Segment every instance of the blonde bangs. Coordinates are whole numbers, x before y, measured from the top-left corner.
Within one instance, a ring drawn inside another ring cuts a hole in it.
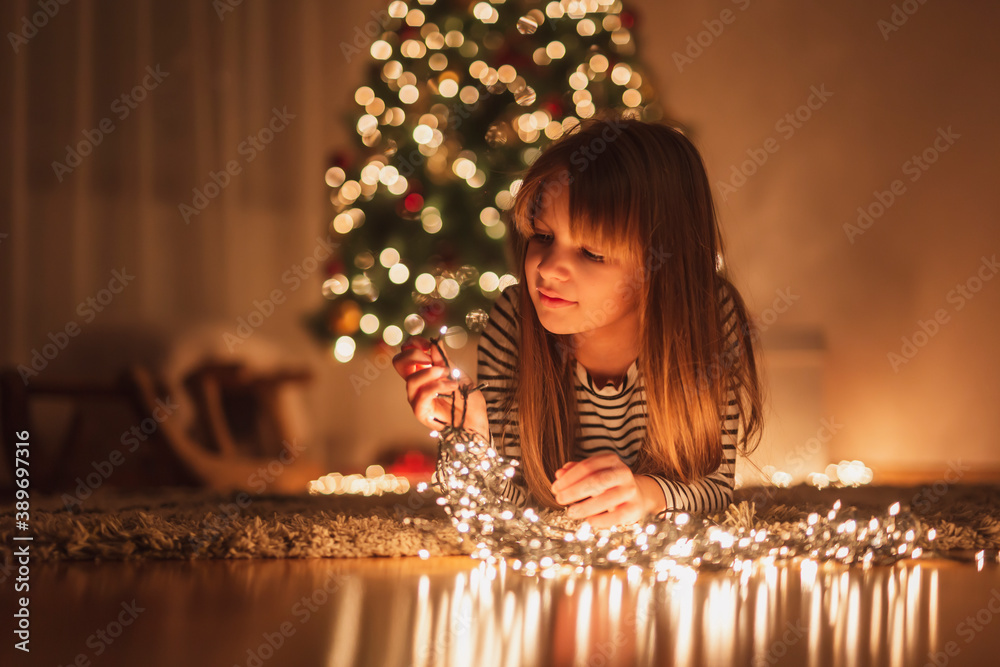
[[[511,213],[513,230],[525,241],[534,234],[533,222],[549,201],[556,199],[568,188],[570,231],[579,243],[598,251],[607,258],[626,265],[640,265],[644,241],[638,207],[629,204],[640,197],[636,192],[615,192],[616,188],[609,189],[600,160],[577,174],[562,162],[545,160],[543,155],[527,172],[515,195]]]

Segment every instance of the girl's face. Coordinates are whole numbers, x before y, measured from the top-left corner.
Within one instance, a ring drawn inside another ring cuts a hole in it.
[[[546,197],[548,204],[539,210],[534,222],[534,234],[529,241],[525,259],[525,272],[527,287],[541,324],[550,332],[557,334],[583,334],[585,338],[577,341],[584,344],[592,335],[595,340],[618,340],[624,345],[634,344],[639,332],[638,302],[640,285],[636,269],[604,256],[601,248],[585,246],[570,235],[568,188],[558,197]]]

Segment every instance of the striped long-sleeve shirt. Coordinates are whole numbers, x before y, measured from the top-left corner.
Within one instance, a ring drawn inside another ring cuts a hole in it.
[[[628,466],[633,467],[646,438],[646,402],[642,378],[634,361],[620,387],[610,384],[598,388],[587,370],[577,361],[575,365],[575,384],[581,432],[571,460],[580,461],[600,453],[613,452]],[[519,338],[517,306],[519,285],[511,285],[497,298],[478,344],[478,380],[490,385],[483,389],[489,418],[491,442],[504,457],[520,460],[521,455],[516,419],[516,405],[510,415],[504,415],[503,404],[512,387]],[[657,474],[646,475],[658,483],[664,495],[666,511],[718,511],[728,506],[732,500],[738,427],[739,409],[734,392],[730,389],[719,411],[723,453],[721,466],[712,473],[690,484],[685,484]],[[726,337],[731,351],[735,343],[735,310],[731,295],[723,293],[720,300]],[[527,488],[509,481],[504,488],[507,497],[522,506],[528,501]],[[509,427],[502,435],[504,424]]]

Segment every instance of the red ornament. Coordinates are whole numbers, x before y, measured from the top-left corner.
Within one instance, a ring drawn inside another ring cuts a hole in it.
[[[436,467],[436,459],[425,452],[417,450],[412,450],[403,453],[397,457],[395,461],[386,468],[386,472],[390,474],[409,477],[429,475],[435,471]]]
[[[386,343],[383,339],[379,339],[372,347],[372,354],[373,358],[379,359],[387,357],[391,358],[396,355],[396,350],[391,346]]]
[[[422,196],[416,192],[412,192],[404,199],[404,207],[409,211],[415,213],[423,209],[424,201]]]
[[[349,154],[343,151],[338,151],[327,158],[327,168],[338,167],[348,172],[353,161],[349,155]]]
[[[555,100],[551,100],[544,103],[541,107],[545,110],[555,119],[561,119],[564,115],[564,108],[562,104]]]
[[[419,308],[418,313],[425,321],[427,328],[436,333],[442,323],[446,321],[447,315],[446,309],[443,303],[437,300],[434,300]]]
[[[327,261],[324,268],[326,276],[329,277],[344,272],[344,263],[338,258],[332,258]]]

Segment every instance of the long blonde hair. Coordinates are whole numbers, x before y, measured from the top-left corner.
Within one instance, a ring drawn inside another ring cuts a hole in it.
[[[572,335],[551,334],[541,325],[526,289],[525,257],[535,215],[547,197],[556,197],[568,187],[570,226],[575,237],[632,266],[647,267],[636,288],[639,299],[641,330],[637,365],[646,393],[646,439],[631,470],[636,473],[660,473],[687,484],[716,470],[722,461],[721,420],[727,389],[734,389],[740,409],[740,450],[747,455],[754,449],[762,428],[762,397],[754,353],[752,324],[742,298],[718,267],[724,253],[707,174],[698,151],[680,131],[667,126],[611,115],[585,120],[547,147],[525,172],[510,212],[511,247],[520,284],[520,337],[517,371],[506,409],[516,406],[521,452],[521,470],[531,494],[544,506],[559,507],[549,489],[556,470],[570,460],[579,434]],[[723,331],[719,288],[728,289],[735,307],[735,333]],[[735,349],[725,347],[725,335],[737,337]],[[654,268],[651,256],[669,257]]]

